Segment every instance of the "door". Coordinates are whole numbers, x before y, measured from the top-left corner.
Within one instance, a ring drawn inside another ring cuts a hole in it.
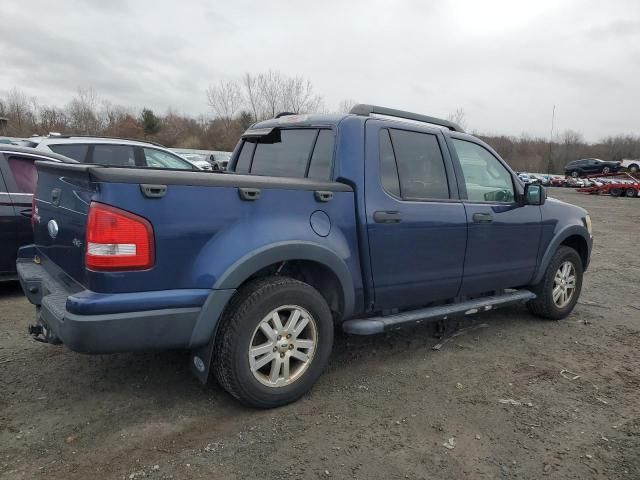
[[[536,266],[541,233],[541,212],[539,206],[523,205],[516,201],[516,188],[513,175],[493,153],[479,143],[460,139],[451,140],[461,170],[460,181],[460,189],[464,204],[468,226],[467,246],[461,295],[473,295],[506,288],[513,288],[527,285],[532,279]]]
[[[9,198],[13,206],[14,213],[13,228],[16,240],[16,246],[12,250],[12,263],[15,264],[17,249],[22,246],[27,245],[33,242],[33,232],[31,223],[32,207],[32,199],[37,183],[37,171],[34,162],[37,160],[46,160],[46,158],[9,154],[5,154],[5,161],[2,167]],[[15,271],[15,265],[10,269]]]
[[[6,158],[0,153],[0,274],[14,273],[15,269],[15,262],[18,245],[17,246],[16,225],[16,218],[14,208],[4,179],[4,175],[6,170]]]
[[[466,218],[463,204],[459,200],[452,166],[440,130],[420,126],[398,127],[398,123],[372,119],[366,122],[366,141],[365,188],[367,229],[375,308],[379,310],[426,305],[430,302],[456,297],[461,282],[466,239]]]

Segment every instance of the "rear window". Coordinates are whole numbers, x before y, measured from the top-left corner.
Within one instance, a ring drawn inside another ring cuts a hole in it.
[[[93,147],[92,163],[103,165],[126,166],[135,166],[135,158],[133,146],[104,144],[98,144]]]
[[[145,148],[143,149],[147,166],[155,168],[181,169],[192,170],[194,169],[193,165],[177,156],[164,151],[151,148]]]
[[[88,148],[88,144],[56,144],[47,146],[54,152],[67,157],[75,160],[79,162],[85,162]]]
[[[254,139],[250,138],[244,140],[236,166],[236,172],[270,176],[302,178],[306,177],[327,181],[330,177],[334,146],[334,134],[332,130],[324,129],[280,129],[274,131],[267,136]]]
[[[37,180],[37,171],[33,160],[16,157],[13,157],[8,159],[8,165],[14,180],[16,186],[18,190],[16,193],[34,193],[36,188]]]

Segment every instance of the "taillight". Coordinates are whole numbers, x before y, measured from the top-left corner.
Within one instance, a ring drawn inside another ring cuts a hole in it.
[[[91,202],[86,229],[86,243],[85,264],[87,268],[94,270],[133,270],[150,268],[154,262],[154,238],[152,226],[146,219],[126,211],[105,204]]]

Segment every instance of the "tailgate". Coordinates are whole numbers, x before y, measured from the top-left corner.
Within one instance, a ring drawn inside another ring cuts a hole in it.
[[[86,271],[84,267],[85,239],[85,229],[89,207],[96,185],[91,183],[89,173],[90,165],[66,164],[47,162],[36,162],[38,173],[38,180],[35,199],[34,232],[34,242],[41,254],[47,257],[69,275],[83,285],[87,285]]]

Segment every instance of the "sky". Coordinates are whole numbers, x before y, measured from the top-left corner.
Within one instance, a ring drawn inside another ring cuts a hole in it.
[[[91,88],[102,99],[125,106],[165,112],[169,108],[188,115],[212,115],[204,92],[209,85],[240,78],[245,72],[257,73],[272,70],[310,80],[330,112],[336,110],[340,101],[347,99],[443,117],[463,108],[468,130],[489,134],[549,136],[553,106],[555,110],[555,131],[576,130],[591,142],[613,134],[640,134],[640,0],[459,0],[439,1],[417,0],[270,0],[188,0],[118,0],[100,1],[78,0],[7,0],[0,10],[0,96],[15,87],[44,104],[64,106],[80,88]]]

